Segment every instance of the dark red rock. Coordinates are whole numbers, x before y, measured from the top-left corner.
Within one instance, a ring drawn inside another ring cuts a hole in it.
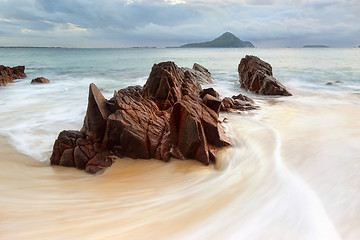
[[[32,79],[31,84],[39,84],[46,83],[50,83],[50,80],[46,78],[42,77],[37,77],[39,78]]]
[[[200,93],[200,98],[204,98],[205,95],[208,94],[218,99],[219,99],[219,94],[212,88],[206,88],[208,89],[203,89]]]
[[[190,76],[191,76],[191,78],[197,79],[198,82],[202,84],[208,84],[213,82],[211,77],[211,73],[204,67],[199,64],[195,63],[194,64],[192,69],[185,67],[181,68],[182,71]]]
[[[92,83],[89,88],[88,104],[87,111],[81,131],[91,138],[95,142],[100,141],[104,135],[107,119],[111,113],[110,108],[111,106],[96,86],[96,85]]]
[[[0,65],[0,86],[4,86],[8,83],[13,83],[14,78],[15,79],[19,79],[26,78],[27,76],[24,71],[25,71],[25,66],[8,67],[3,65]]]
[[[201,108],[199,103],[193,100],[189,97],[184,97],[182,100],[176,103],[173,109],[170,120],[170,133],[172,142],[175,148],[176,146],[180,152],[184,157],[197,160],[201,162],[205,165],[209,165],[210,161],[209,159],[208,148],[204,130],[201,124],[201,119],[200,119],[197,111],[201,112]]]
[[[170,130],[171,140],[174,146],[178,148],[182,155],[187,158],[195,159],[206,165],[210,164],[208,142],[217,147],[226,146],[230,145],[230,142],[218,121],[218,117],[215,112],[201,104],[197,101],[186,95],[183,99],[175,104],[170,119]]]
[[[231,98],[227,97],[224,98],[221,103],[221,107],[220,109],[221,111],[232,112],[237,110],[244,111],[254,110],[260,108],[254,104],[256,103],[249,97],[241,94],[240,94],[236,96],[232,96]]]
[[[12,75],[13,79],[23,79],[27,77],[26,73],[25,72],[25,66],[17,66],[12,68]]]
[[[62,131],[55,142],[52,155],[50,161],[52,165],[59,165],[67,167],[75,167],[79,169],[86,169],[86,171],[93,173],[97,172],[95,170],[99,171],[106,167],[111,166],[112,160],[107,157],[107,152],[100,152],[100,149],[97,149],[95,145],[85,140],[85,134],[79,131]]]
[[[185,74],[177,65],[172,62],[167,62],[159,64],[154,64],[153,68],[147,81],[142,90],[142,94],[145,98],[149,98],[155,102],[161,110],[165,110],[173,106],[177,101],[181,99],[183,95],[181,86],[185,83]]]
[[[248,55],[242,59],[238,67],[238,70],[240,78],[241,87],[247,90],[255,93],[261,95],[274,95],[291,96],[292,94],[278,81],[273,77],[271,65],[261,60],[257,57]]]
[[[111,101],[114,102],[114,106],[117,110],[109,116],[106,127],[102,148],[110,150],[119,156],[124,156],[134,158],[156,158],[161,159],[160,151],[162,139],[168,128],[169,113],[160,110],[155,102],[141,96],[141,87],[129,87],[115,93]]]
[[[219,94],[212,88],[208,88],[203,90],[200,92],[200,99],[201,97],[205,105],[213,110],[218,114],[219,114],[221,103],[221,99],[220,101]]]
[[[0,86],[4,86],[8,83],[12,83],[14,82],[12,77],[8,76],[1,76],[0,74]]]
[[[214,111],[218,114],[219,114],[221,103],[222,101],[220,99],[216,98],[213,96],[209,94],[206,94],[203,98],[204,104]]]
[[[147,81],[144,87],[136,86],[118,90],[110,100],[106,100],[94,84],[90,84],[88,106],[82,131],[62,131],[55,142],[51,160],[51,164],[76,167],[91,173],[101,171],[112,164],[112,160],[106,157],[111,154],[121,157],[140,158],[145,159],[154,158],[165,161],[169,161],[171,157],[182,159],[195,159],[206,165],[215,160],[215,148],[231,145],[218,119],[218,110],[222,101],[212,95],[219,96],[214,90],[200,98],[201,87],[196,78],[187,71],[183,71],[172,62],[165,62],[154,65]]]

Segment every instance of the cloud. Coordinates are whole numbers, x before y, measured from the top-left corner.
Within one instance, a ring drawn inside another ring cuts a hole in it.
[[[0,18],[0,22],[14,22],[12,20],[3,18]]]
[[[34,31],[33,30],[24,28],[25,29],[21,29],[21,32],[26,34],[29,33],[33,33]]]
[[[39,39],[38,43],[45,44],[47,39],[49,44],[54,44],[53,35],[57,37],[56,43],[68,46],[81,41],[81,46],[132,46],[137,45],[174,46],[189,42],[211,40],[226,31],[231,31],[242,39],[253,41],[255,45],[266,46],[266,42],[271,42],[271,45],[283,46],[284,42],[293,46],[311,43],[310,41],[318,41],[324,44],[330,42],[336,46],[346,46],[359,44],[356,40],[360,39],[359,15],[360,9],[360,3],[356,0],[264,0],[217,0],[213,1],[197,0],[164,0],[160,1],[142,0],[105,0],[101,1],[89,0],[22,0],[0,1],[0,9],[8,9],[0,12],[0,28],[4,35],[9,37],[0,39],[0,45],[6,45],[10,41],[28,43],[28,37],[37,35]]]

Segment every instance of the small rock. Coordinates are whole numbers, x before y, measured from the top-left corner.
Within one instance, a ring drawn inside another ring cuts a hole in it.
[[[240,94],[236,96],[232,96],[231,98],[227,97],[224,98],[221,103],[221,107],[220,110],[222,111],[231,112],[235,110],[246,111],[258,109],[259,107],[255,105],[255,102],[250,97]]]
[[[50,80],[46,78],[42,77],[37,77],[39,78],[32,79],[31,84],[39,84],[46,83],[50,83]]]

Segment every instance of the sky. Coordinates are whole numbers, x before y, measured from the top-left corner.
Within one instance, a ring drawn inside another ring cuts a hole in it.
[[[336,47],[354,47],[360,45],[360,0],[213,0],[99,0],[0,0],[0,46],[92,47],[132,47],[139,46],[172,47],[194,42],[209,41],[228,31],[234,34],[244,41],[250,41],[257,47],[301,47],[308,44],[321,44]]]

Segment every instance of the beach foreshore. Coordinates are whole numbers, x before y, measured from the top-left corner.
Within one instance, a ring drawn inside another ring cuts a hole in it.
[[[0,239],[7,239],[85,239],[117,239],[121,238],[142,239],[155,239],[210,238],[218,239],[237,236],[248,236],[252,239],[262,239],[266,236],[275,239],[356,239],[359,234],[360,210],[359,173],[360,134],[358,126],[360,110],[353,98],[322,98],[322,102],[316,97],[309,96],[304,98],[296,97],[300,93],[295,91],[295,97],[288,99],[258,100],[262,110],[252,116],[221,115],[229,119],[229,130],[233,136],[234,146],[221,152],[219,162],[210,168],[194,161],[173,160],[169,163],[153,160],[116,159],[113,165],[101,175],[94,176],[73,168],[50,166],[48,162],[40,162],[16,151],[4,137],[0,138],[1,195],[0,200]],[[259,223],[262,227],[260,232],[255,228]]]

